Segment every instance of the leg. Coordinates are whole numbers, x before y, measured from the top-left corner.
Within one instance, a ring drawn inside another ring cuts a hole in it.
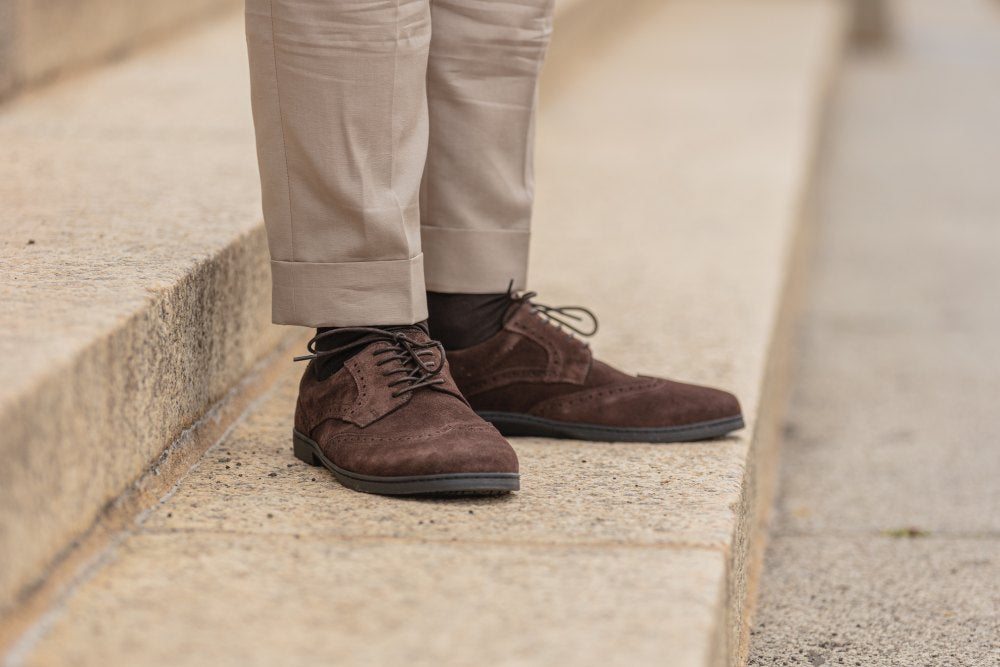
[[[417,323],[426,317],[419,219],[419,186],[427,147],[426,64],[430,38],[429,0],[247,0],[247,18],[254,118],[257,135],[265,219],[272,258],[275,322],[323,327],[309,345],[309,364],[301,380],[294,421],[293,452],[304,462],[327,467],[342,484],[356,490],[380,494],[503,493],[519,488],[517,456],[507,442],[469,408],[451,379],[441,349]]]
[[[317,327],[369,324],[410,324],[426,317],[419,221],[419,187],[427,146],[426,67],[431,27],[428,0],[247,0],[246,15],[254,118],[273,281],[273,316],[276,323]]]
[[[531,153],[537,78],[550,31],[551,3],[546,0],[431,0],[434,29],[428,66],[428,97],[430,108],[430,144],[421,194],[422,226],[431,332],[445,345],[455,381],[474,409],[506,434],[582,439],[663,442],[701,439],[720,436],[743,426],[740,404],[729,392],[624,373],[593,358],[590,349],[567,330],[584,337],[596,332],[596,318],[581,308],[548,308],[530,301],[532,294],[503,293],[512,278],[516,289],[524,289],[532,195]]]
[[[427,90],[430,118],[430,141],[420,197],[426,283],[429,291],[453,293],[504,293],[511,278],[519,290],[525,285],[533,190],[532,153],[538,76],[551,33],[553,0],[430,0],[434,28],[427,73]]]

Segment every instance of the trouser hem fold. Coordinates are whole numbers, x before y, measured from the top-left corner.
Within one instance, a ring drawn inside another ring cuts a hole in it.
[[[273,323],[312,327],[410,324],[427,319],[423,253],[412,258],[399,260],[322,263],[271,260]]]
[[[436,227],[423,224],[421,228],[421,245],[426,258],[424,276],[427,290],[448,293],[496,293],[505,292],[512,279],[516,290],[525,289],[530,236],[530,230],[476,230]]]

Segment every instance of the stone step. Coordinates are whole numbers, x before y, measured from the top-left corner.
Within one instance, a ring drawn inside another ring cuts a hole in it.
[[[0,450],[5,464],[0,469],[0,612],[7,612],[37,584],[41,574],[93,526],[95,518],[186,432],[187,439],[211,444],[236,414],[205,414],[282,341],[282,332],[270,326],[266,242],[260,222],[260,202],[248,107],[245,54],[238,20],[233,18],[143,56],[46,89],[26,93],[0,108],[0,198],[5,208],[0,254]]]
[[[0,99],[11,96],[30,86],[107,61],[168,36],[178,29],[195,24],[204,18],[239,5],[238,0],[174,0],[167,2],[152,0],[6,0],[0,7]]]
[[[628,369],[732,387],[741,397],[750,424],[739,436],[713,442],[664,446],[515,439],[523,471],[521,492],[505,498],[456,501],[400,500],[352,493],[291,457],[289,436],[297,368],[285,363],[277,386],[162,499],[79,567],[39,614],[22,615],[7,659],[14,664],[388,664],[739,664],[744,658],[746,624],[783,386],[784,342],[794,310],[792,279],[817,127],[844,27],[838,5],[822,0],[712,0],[708,2],[637,2],[613,18],[619,39],[588,42],[563,32],[561,50],[587,66],[566,80],[557,57],[549,66],[539,127],[537,210],[530,281],[548,303],[586,303],[603,318],[596,353]],[[178,90],[169,73],[191,67],[201,84],[184,96],[140,96],[138,64],[115,69],[104,91],[79,86],[52,108],[30,100],[0,120],[0,141],[36,133],[16,154],[24,172],[53,173],[52,186],[80,193],[82,200],[47,218],[41,186],[16,191],[20,205],[40,208],[13,231],[36,239],[32,246],[4,245],[12,258],[38,254],[25,277],[49,288],[59,303],[46,314],[24,296],[2,302],[21,332],[3,351],[18,351],[20,368],[41,368],[64,353],[64,367],[80,368],[69,387],[112,407],[122,388],[141,393],[167,366],[133,368],[136,359],[165,364],[154,352],[167,346],[191,370],[176,381],[202,383],[221,392],[239,375],[235,362],[215,385],[197,371],[211,360],[243,351],[243,368],[280,342],[279,333],[262,336],[263,303],[239,327],[226,299],[263,300],[264,266],[248,260],[231,274],[253,276],[252,284],[234,295],[205,293],[205,264],[229,276],[217,256],[263,253],[247,130],[243,83],[227,73],[245,68],[239,27],[234,21],[159,56],[163,91]],[[23,452],[33,430],[21,429],[5,458],[31,464],[3,477],[3,495],[16,483],[22,511],[64,488],[37,482],[49,474],[80,480],[120,461],[104,443],[131,440],[95,438],[58,466],[59,434],[46,433]],[[150,326],[82,355],[85,346],[57,343],[125,302],[128,295]],[[182,338],[173,327],[187,312],[142,295],[146,286],[167,282],[164,293],[186,284],[191,311],[236,338]],[[132,90],[133,114],[91,117],[67,131],[57,110]],[[67,165],[35,156],[64,132],[80,144]],[[36,232],[32,219],[99,219],[90,236],[71,224]],[[207,106],[218,125],[198,126],[170,105]],[[162,121],[147,141],[124,121],[143,112]],[[107,177],[111,158],[129,156],[129,181],[119,187]],[[160,193],[183,175],[192,191]],[[100,272],[98,286],[77,286],[86,272]],[[121,368],[122,381],[106,381],[106,366]],[[59,375],[48,375],[46,391],[60,391]],[[580,14],[575,23],[602,26],[602,20]],[[185,240],[206,249],[194,262]],[[158,419],[133,421],[167,433]],[[134,205],[132,218],[119,212],[123,200]],[[6,412],[5,435],[20,423]],[[118,419],[105,419],[102,428],[121,429]],[[88,149],[101,159],[86,170]],[[33,521],[12,544],[29,539]]]
[[[125,522],[168,490],[273,378],[274,360],[290,357],[287,347],[304,332],[270,326],[269,277],[249,105],[248,81],[242,16],[234,14],[194,27],[188,35],[99,70],[26,92],[0,107],[0,196],[5,214],[0,220],[0,428],[0,598],[0,646],[17,633],[85,561],[96,554]],[[611,32],[600,2],[565,0],[556,9],[561,36],[548,70],[562,82],[576,77],[567,65],[596,32]],[[19,11],[43,11],[23,4],[12,5]],[[177,3],[191,10],[198,1]]]

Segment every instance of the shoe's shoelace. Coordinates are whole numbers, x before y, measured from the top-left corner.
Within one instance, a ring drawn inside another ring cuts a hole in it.
[[[377,362],[376,366],[383,366],[398,360],[398,366],[385,371],[381,375],[388,377],[399,376],[388,383],[388,387],[401,387],[392,393],[393,398],[422,387],[445,384],[444,378],[437,377],[444,368],[445,354],[443,346],[436,340],[419,341],[406,336],[404,332],[373,327],[343,327],[330,330],[314,336],[306,346],[310,354],[295,357],[294,361],[310,360],[333,356],[354,349],[361,349],[374,342],[385,341],[390,345],[374,351],[373,356],[389,355]],[[345,335],[360,335],[361,337],[329,350],[317,350],[316,346],[319,341]]]
[[[583,337],[590,337],[596,334],[598,327],[598,320],[595,314],[587,308],[580,306],[562,306],[556,307],[531,301],[538,293],[531,291],[524,292],[517,294],[512,291],[512,282],[508,288],[507,297],[513,302],[519,304],[527,303],[534,311],[542,316],[551,324],[562,330],[566,329]],[[588,319],[591,325],[585,329],[578,325],[584,322]],[[507,313],[512,313],[515,309],[511,308]]]

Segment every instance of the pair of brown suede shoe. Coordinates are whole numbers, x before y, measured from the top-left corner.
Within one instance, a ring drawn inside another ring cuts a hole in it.
[[[645,376],[631,376],[593,358],[588,346],[563,329],[568,311],[531,303],[531,293],[512,299],[499,332],[480,344],[447,353],[421,326],[382,328],[355,327],[331,330],[310,340],[310,363],[301,380],[293,437],[294,455],[309,464],[326,466],[343,485],[359,491],[383,494],[493,494],[519,490],[518,457],[503,435],[555,437],[602,441],[662,442],[689,441],[720,436],[744,426],[739,403],[733,395],[716,389]],[[356,350],[340,370],[322,380],[315,371],[317,359]],[[351,341],[338,348],[317,352],[317,341],[342,335]]]

